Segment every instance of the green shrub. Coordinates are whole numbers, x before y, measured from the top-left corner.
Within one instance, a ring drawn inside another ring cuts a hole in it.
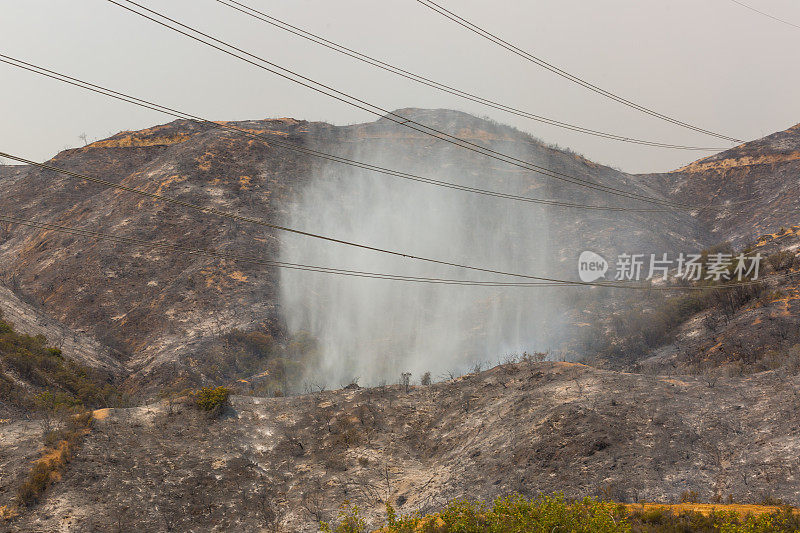
[[[229,397],[231,392],[229,388],[222,386],[216,387],[203,387],[194,393],[194,398],[196,406],[200,409],[206,411],[218,411],[228,405]]]
[[[47,339],[41,335],[31,336],[17,333],[10,323],[0,320],[0,389],[3,393],[4,400],[19,407],[30,408],[36,401],[34,397],[43,390],[55,396],[56,402],[67,406],[106,407],[123,405],[125,401],[123,395],[118,392],[111,382],[111,377],[100,372],[94,371],[75,362],[64,358],[60,349],[47,346]],[[34,387],[20,386],[13,381],[2,377],[4,370],[11,370]]]
[[[424,516],[416,514],[399,517],[391,505],[386,505],[387,523],[383,531],[387,533],[407,533],[426,532],[449,533],[550,533],[557,530],[578,533],[606,533],[631,532],[631,526],[626,519],[627,509],[615,503],[599,501],[591,498],[570,502],[561,495],[543,496],[530,500],[516,494],[504,498],[499,498],[491,504],[466,500],[458,500],[450,503],[440,512]],[[358,533],[366,530],[365,521],[358,515],[358,508],[347,503],[340,512],[337,527],[324,524],[322,530],[334,533]]]
[[[559,532],[582,533],[616,533],[621,532],[676,533],[680,532],[707,533],[784,533],[800,531],[800,518],[790,506],[771,513],[742,516],[735,511],[716,511],[706,514],[689,511],[676,513],[668,508],[657,508],[642,510],[630,510],[621,504],[589,498],[571,501],[559,494],[544,495],[530,500],[516,494],[496,500],[491,504],[460,499],[449,503],[442,511],[424,516],[417,514],[399,516],[390,504],[386,505],[387,521],[382,533],[544,533]],[[340,511],[337,525],[323,524],[322,530],[333,533],[359,533],[366,530],[365,521],[360,517],[358,508],[346,502]]]
[[[663,532],[754,533],[786,533],[800,531],[800,516],[794,514],[792,509],[787,507],[777,512],[754,515],[749,514],[742,516],[735,511],[715,511],[705,515],[698,512],[686,511],[675,513],[668,509],[659,508],[632,512],[628,519],[636,531],[657,533]]]

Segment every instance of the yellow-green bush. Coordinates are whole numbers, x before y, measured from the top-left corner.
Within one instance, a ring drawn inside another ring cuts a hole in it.
[[[466,500],[453,501],[440,512],[424,516],[417,514],[399,516],[390,504],[386,506],[387,518],[383,533],[550,533],[554,531],[565,531],[575,533],[626,533],[631,531],[631,525],[626,521],[627,510],[616,503],[604,502],[588,498],[572,502],[568,501],[561,495],[543,496],[530,500],[515,494],[504,498],[499,498],[491,504]],[[334,533],[359,533],[366,530],[366,526],[356,507],[346,503],[340,512],[338,523],[334,526],[325,524],[322,530]]]
[[[203,387],[194,393],[194,398],[196,406],[202,410],[207,411],[213,411],[222,409],[227,405],[231,391],[227,387],[221,386],[216,387]]]
[[[43,391],[52,394],[52,400],[66,407],[82,406],[91,407],[104,407],[125,405],[125,399],[113,386],[111,376],[98,371],[92,370],[64,357],[59,349],[47,346],[47,339],[41,335],[33,336],[17,333],[11,323],[3,320],[0,311],[0,391],[5,401],[17,407],[29,410],[40,405],[36,393]],[[3,374],[8,371],[19,376],[33,387],[21,386]]]
[[[668,509],[632,511],[621,504],[589,498],[571,501],[559,494],[545,495],[532,499],[515,494],[494,500],[491,504],[466,500],[452,501],[441,511],[424,516],[417,514],[399,516],[391,505],[386,504],[387,520],[380,533],[550,533],[554,531],[576,533],[626,533],[630,532],[665,533],[688,532],[703,533],[784,533],[800,531],[800,518],[789,506],[776,512],[743,516],[735,511],[716,511],[706,515],[696,512],[686,511],[675,513]],[[333,533],[360,533],[367,530],[358,508],[345,502],[334,525],[323,524],[322,530]]]

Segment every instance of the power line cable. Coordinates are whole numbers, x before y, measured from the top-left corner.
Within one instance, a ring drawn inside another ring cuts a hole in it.
[[[287,227],[209,207],[205,207],[173,198],[116,183],[30,160],[0,151],[0,156],[47,170],[63,174],[73,178],[87,181],[149,198],[154,200],[166,202],[205,213],[299,235],[371,251],[429,263],[475,271],[547,282],[575,285],[621,287],[632,287],[635,285],[606,282],[586,282],[515,273],[467,265],[410,254],[363,244]],[[653,288],[660,291],[665,288]],[[638,288],[652,288],[639,286]]]
[[[557,127],[602,138],[646,146],[675,149],[706,151],[722,151],[726,148],[689,146],[651,141],[596,130],[546,117],[512,107],[468,92],[414,73],[342,45],[279,19],[236,0],[216,0],[221,4],[256,19],[320,45],[375,67],[438,90],[515,115]]]
[[[318,151],[270,136],[234,126],[229,123],[217,122],[142,99],[60,73],[4,54],[0,54],[0,62],[61,82],[148,109],[160,112],[170,116],[236,132],[261,141],[268,145],[275,145],[327,160],[387,175],[428,184],[477,194],[550,206],[617,212],[671,212],[675,209],[635,208],[571,203],[516,195],[462,185],[395,170],[350,159]],[[749,199],[721,204],[709,204],[702,206],[688,206],[684,208],[674,208],[701,211],[712,209],[728,209],[733,205],[750,203]]]
[[[763,11],[761,11],[751,6],[737,0],[731,0],[732,2],[752,11],[769,18],[784,24],[800,29],[800,25],[791,22],[772,15]]]
[[[297,27],[236,0],[216,0],[221,4],[259,20],[341,53],[382,69],[392,72],[408,79],[475,101],[522,116],[547,123],[598,135],[616,139],[654,146],[702,150],[725,150],[722,148],[705,148],[663,144],[623,137],[587,129],[535,115],[486,99],[468,93],[415,74],[385,62],[376,59]],[[717,206],[709,205],[703,206],[700,210],[709,209],[715,207],[728,208],[733,204],[739,204],[750,203],[746,201],[738,201]],[[731,214],[739,213],[741,209]]]
[[[571,286],[573,283],[549,282],[502,282],[465,280],[396,275],[335,268],[268,260],[255,257],[182,246],[115,235],[62,225],[40,222],[32,220],[0,215],[0,221],[75,235],[110,240],[125,244],[165,249],[188,255],[202,255],[221,259],[237,261],[294,270],[299,270],[366,278],[383,279],[399,281],[454,285],[498,287],[520,287]]]
[[[384,254],[446,266],[500,275],[558,283],[585,284],[582,282],[508,272],[493,269],[478,267],[425,257],[364,244],[292,228],[237,214],[224,211],[211,207],[205,207],[185,201],[136,188],[127,186],[46,164],[40,163],[0,151],[0,156],[43,169],[63,174],[72,178],[83,180],[152,199],[169,203],[205,213],[290,233]]]
[[[209,42],[202,38],[113,0],[106,0],[111,3],[169,29],[215,49],[293,82],[380,117],[431,137],[503,162],[565,182],[614,195],[658,205],[688,207],[677,203],[596,183],[537,165],[449,134],[375,105],[290,70],[189,26],[131,0],[121,0],[213,41]],[[241,56],[231,50],[241,53],[248,57]],[[263,62],[266,66],[255,61]]]
[[[274,145],[303,153],[330,161],[348,165],[378,173],[446,188],[483,195],[537,204],[561,207],[609,211],[652,212],[670,212],[675,209],[632,208],[574,203],[523,196],[468,186],[399,171],[315,150],[260,133],[254,132],[225,123],[217,122],[142,99],[60,73],[45,68],[4,54],[0,54],[0,62],[43,76],[106,96],[174,117],[236,132],[261,141],[268,145]],[[705,209],[709,207],[690,206],[684,209]]]
[[[741,143],[746,141],[698,127],[658,112],[601,88],[546,61],[510,43],[456,14],[431,0],[415,0],[419,3],[478,35],[515,54],[555,74],[592,91],[641,112],[687,129],[736,143]]]
[[[504,282],[465,280],[408,276],[351,270],[269,260],[254,257],[202,249],[115,235],[68,226],[23,219],[0,214],[0,221],[68,234],[109,240],[125,244],[164,249],[188,255],[202,255],[216,258],[288,269],[366,278],[411,282],[451,285],[491,287],[520,287],[591,286],[656,291],[690,291],[717,290],[764,283],[760,279],[706,286],[663,286],[641,285],[606,282],[542,281],[534,282]],[[773,276],[769,279],[779,279],[797,277],[796,272]]]

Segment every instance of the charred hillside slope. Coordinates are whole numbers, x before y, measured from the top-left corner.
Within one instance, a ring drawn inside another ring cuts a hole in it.
[[[544,144],[513,129],[453,111],[400,110],[410,116],[478,143],[569,175],[650,196],[690,203],[749,200],[744,218],[731,212],[617,212],[535,207],[534,223],[495,236],[494,251],[536,233],[552,277],[572,277],[576,255],[585,248],[602,252],[690,252],[731,240],[737,248],[751,240],[766,257],[763,283],[750,289],[671,295],[591,290],[559,293],[545,304],[533,297],[523,304],[565,317],[567,336],[594,365],[542,361],[544,354],[514,358],[491,352],[492,370],[449,375],[389,374],[404,384],[362,388],[354,381],[338,391],[335,378],[305,384],[306,394],[282,397],[287,390],[257,388],[276,370],[268,366],[255,375],[218,372],[220,359],[203,361],[209,354],[260,359],[313,351],[314,338],[287,334],[280,272],[263,266],[63,234],[14,224],[0,225],[0,307],[3,311],[0,378],[4,391],[0,401],[0,526],[12,531],[175,530],[316,530],[346,499],[360,507],[372,525],[379,525],[387,502],[403,513],[436,510],[453,498],[489,499],[515,491],[528,496],[560,490],[570,498],[591,495],[623,501],[677,501],[685,491],[704,501],[800,503],[798,464],[800,249],[800,228],[790,215],[797,199],[797,127],[662,175],[628,175]],[[310,184],[324,179],[343,210],[361,190],[348,186],[354,175],[303,153],[277,147],[272,139],[469,186],[586,204],[623,205],[621,199],[547,178],[412,133],[384,120],[345,127],[280,119],[235,123],[267,137],[265,141],[183,121],[116,136],[54,157],[53,165],[201,205],[282,224]],[[186,210],[26,166],[0,166],[0,212],[12,216],[172,244],[278,260],[287,246],[277,231]],[[449,190],[440,208],[457,201],[491,232],[508,202]],[[200,383],[236,383],[231,403],[210,417],[182,388]],[[42,410],[40,393],[53,391],[76,410]],[[410,182],[408,191],[432,186]],[[394,180],[372,174],[357,179]],[[366,353],[379,362],[386,352]],[[309,209],[324,208],[325,196]],[[158,388],[165,400],[152,400]]]
[[[208,207],[230,211],[274,223],[281,222],[289,206],[311,178],[346,179],[337,175],[337,165],[268,143],[270,137],[301,146],[471,186],[586,204],[652,207],[538,175],[412,132],[386,120],[343,127],[285,119],[238,122],[236,126],[264,136],[267,141],[182,120],[136,132],[123,132],[105,140],[57,154],[52,165]],[[198,358],[206,342],[234,328],[260,328],[279,338],[282,330],[276,294],[277,272],[272,268],[205,257],[174,254],[159,248],[139,247],[8,224],[0,235],[0,276],[8,288],[51,318],[106,345],[127,374],[142,383],[152,371],[174,361]],[[272,259],[277,259],[280,235],[269,229],[204,214],[35,168],[6,166],[0,175],[0,211],[11,216],[110,233],[121,236]],[[582,249],[623,250],[633,244],[648,249],[694,249],[702,246],[702,230],[682,212],[617,212],[538,207],[549,220],[549,244],[555,258],[553,272],[562,275]],[[406,109],[399,112],[477,143],[585,180],[653,197],[664,197],[637,178],[594,163],[572,153],[547,146],[517,130],[454,111]],[[507,202],[493,198],[468,197],[479,214],[483,202]],[[369,161],[370,153],[392,154],[379,161]],[[399,179],[375,174],[374,180]]]
[[[405,513],[436,510],[452,498],[489,499],[515,491],[527,496],[561,490],[569,497],[597,496],[625,501],[678,502],[683,491],[694,491],[700,500],[729,499],[756,503],[775,498],[796,504],[800,498],[798,471],[798,377],[782,377],[772,372],[721,380],[712,387],[699,378],[674,378],[610,372],[570,363],[515,363],[433,385],[330,391],[290,398],[233,397],[230,409],[215,421],[189,406],[161,403],[135,408],[96,411],[94,424],[60,481],[49,488],[46,499],[9,523],[10,531],[83,531],[123,529],[139,531],[264,530],[277,520],[281,531],[317,531],[319,520],[331,520],[345,499],[359,506],[376,528],[385,517],[384,501]],[[41,430],[36,422],[20,421],[3,426],[4,453],[1,457],[0,508],[11,500],[29,464],[39,454]]]
[[[800,216],[800,123],[790,128],[747,143],[692,163],[670,173],[640,176],[648,183],[670,197],[685,202],[701,199],[709,203],[730,203],[730,207],[722,211],[714,210],[700,211],[695,215],[704,232],[704,240],[712,244],[728,240],[740,246],[753,241],[761,235],[774,233],[780,229],[796,225]]]

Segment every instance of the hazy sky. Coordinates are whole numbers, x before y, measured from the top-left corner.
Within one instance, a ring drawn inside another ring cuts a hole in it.
[[[568,71],[648,107],[702,127],[744,139],[757,138],[800,122],[800,30],[754,13],[729,0],[587,0],[510,1],[440,0],[441,4],[519,46]],[[104,0],[0,0],[0,52],[160,103],[214,119],[232,120],[287,116],[343,124],[374,120],[373,116],[262,71],[153,24]],[[604,131],[671,143],[729,147],[726,143],[650,118],[577,86],[518,58],[441,17],[413,0],[241,0],[249,5],[347,46],[425,76],[534,113]],[[145,4],[285,66],[388,109],[407,107],[454,108],[514,125],[549,142],[570,147],[593,160],[634,172],[669,170],[708,154],[637,146],[577,134],[490,109],[382,72],[237,13],[213,0],[139,0]],[[121,131],[168,122],[171,118],[0,64],[0,150],[39,160],[47,159],[59,150],[80,145],[81,132],[93,140]],[[748,0],[751,6],[800,24],[800,4],[795,0]]]

